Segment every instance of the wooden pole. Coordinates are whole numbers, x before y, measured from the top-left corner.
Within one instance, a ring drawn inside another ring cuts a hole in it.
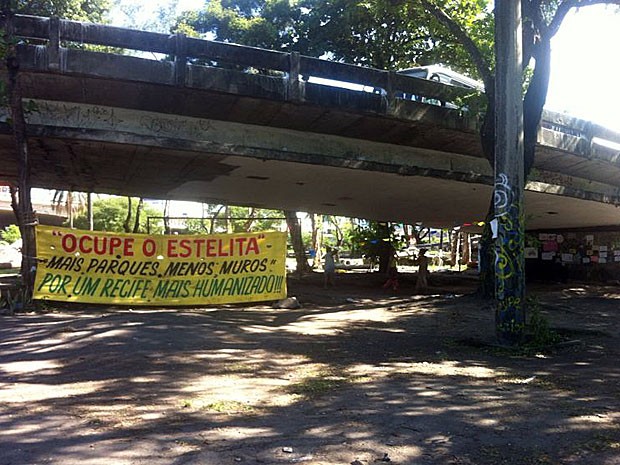
[[[496,330],[499,343],[505,345],[515,345],[521,341],[525,326],[524,234],[523,207],[524,172],[523,139],[522,62],[521,0],[495,2],[495,36],[496,70],[495,93],[496,100],[495,125],[495,179],[494,202],[495,219],[497,223],[496,254]]]

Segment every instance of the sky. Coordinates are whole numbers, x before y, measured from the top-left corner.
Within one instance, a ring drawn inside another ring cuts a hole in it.
[[[571,12],[566,18],[552,42],[552,69],[546,107],[551,110],[565,112],[577,117],[593,121],[620,132],[620,51],[620,12],[614,14],[612,8],[604,5],[595,5]]]

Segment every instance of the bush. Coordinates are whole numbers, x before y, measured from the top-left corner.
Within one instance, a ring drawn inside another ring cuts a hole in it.
[[[560,341],[560,337],[558,333],[550,328],[548,321],[542,314],[540,304],[537,298],[533,297],[529,297],[526,302],[529,319],[526,326],[526,335],[527,337],[525,345],[529,348],[537,350],[547,350],[556,343]]]
[[[5,243],[11,244],[22,238],[18,225],[9,225],[3,229],[0,233],[0,237]]]

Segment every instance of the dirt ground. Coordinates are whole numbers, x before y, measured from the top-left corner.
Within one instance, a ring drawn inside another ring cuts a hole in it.
[[[296,463],[365,465],[386,462],[397,464],[487,465],[570,464],[603,465],[620,464],[620,340],[620,287],[597,287],[580,284],[531,286],[553,328],[564,337],[549,353],[511,352],[494,345],[493,308],[471,294],[475,280],[449,275],[433,275],[431,295],[412,296],[414,278],[404,276],[402,289],[396,296],[382,292],[378,274],[339,274],[337,288],[323,291],[320,275],[289,283],[289,295],[298,297],[301,309],[276,309],[263,305],[186,309],[109,309],[80,307],[54,312],[0,317],[0,465],[67,464],[93,465],[270,464]]]

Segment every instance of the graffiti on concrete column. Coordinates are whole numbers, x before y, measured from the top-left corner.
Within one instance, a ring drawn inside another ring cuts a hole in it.
[[[496,180],[494,195],[494,203],[498,228],[495,268],[496,272],[496,297],[498,301],[498,330],[509,333],[518,333],[523,329],[522,312],[524,289],[523,249],[524,243],[524,224],[523,209],[517,198],[506,174],[499,173]]]
[[[495,182],[494,199],[494,206],[497,215],[498,211],[505,211],[513,202],[513,191],[506,174],[499,173]]]

